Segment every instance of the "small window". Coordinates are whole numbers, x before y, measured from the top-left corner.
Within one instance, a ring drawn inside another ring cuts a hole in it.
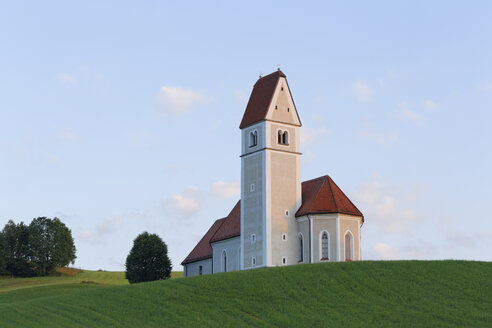
[[[288,217],[289,215],[289,210],[286,210],[285,212],[285,216]]]
[[[278,108],[277,104],[275,107],[276,111]]]
[[[286,263],[286,257],[282,257],[282,264],[285,265]]]
[[[253,256],[251,262],[253,267],[254,266],[256,265],[256,258],[254,257]]]
[[[282,240],[285,241],[287,240],[287,235],[288,234],[284,233],[282,235]]]
[[[251,131],[249,134],[249,147],[252,147],[257,146],[257,139],[258,133],[255,129],[255,131]]]
[[[255,190],[255,185],[253,184],[251,184],[250,189],[251,192],[254,192]]]
[[[199,269],[199,275],[201,276],[203,272],[203,268],[200,264]]]
[[[256,241],[256,236],[257,235],[253,234],[251,236],[251,243],[255,243]]]
[[[290,112],[290,108],[288,106],[287,111]]]
[[[281,90],[282,92],[284,89],[282,85]]]

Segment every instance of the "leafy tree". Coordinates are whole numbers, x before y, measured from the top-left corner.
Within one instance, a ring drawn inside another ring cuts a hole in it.
[[[0,275],[4,275],[8,274],[7,267],[6,269],[7,263],[6,264],[7,251],[7,245],[4,236],[3,231],[0,231]]]
[[[58,267],[62,267],[74,262],[76,258],[76,250],[71,232],[64,223],[57,218],[52,219],[44,217],[39,217],[31,221],[29,228],[29,244],[31,252],[31,263],[35,271],[40,275],[47,275],[53,272]]]
[[[164,279],[168,279],[170,277],[172,266],[171,262],[167,254],[167,246],[159,236],[155,234],[150,234],[147,232],[142,232],[134,241],[133,246],[126,260],[126,277],[130,283],[134,283]]]
[[[31,253],[29,245],[29,227],[22,222],[16,225],[12,220],[9,220],[2,231],[4,242],[6,246],[5,251],[5,255],[6,269],[11,275],[24,277],[33,275],[33,272],[30,261],[30,257]]]

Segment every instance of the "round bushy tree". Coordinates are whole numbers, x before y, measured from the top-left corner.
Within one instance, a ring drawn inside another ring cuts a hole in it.
[[[44,217],[39,217],[31,221],[29,228],[29,242],[31,254],[31,262],[34,268],[39,275],[47,275],[55,271],[56,267],[63,267],[71,263],[73,264],[76,258],[76,250],[70,229],[62,222],[57,218],[52,219]]]
[[[164,279],[168,279],[170,277],[172,266],[171,262],[167,254],[167,246],[159,236],[155,234],[150,234],[147,232],[142,232],[134,241],[133,246],[126,260],[126,277],[130,283],[134,283]]]

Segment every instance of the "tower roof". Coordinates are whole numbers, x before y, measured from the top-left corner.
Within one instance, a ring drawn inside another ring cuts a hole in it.
[[[212,258],[212,254],[213,250],[210,244],[210,240],[224,222],[225,218],[223,218],[215,221],[214,223],[204,236],[190,253],[181,264],[182,265],[193,262],[210,258]]]
[[[278,82],[281,77],[285,78],[286,76],[279,68],[278,70],[257,80],[254,86],[245,111],[239,128],[241,129],[249,125],[256,123],[265,119],[276,89]]]
[[[363,219],[363,215],[343,192],[328,175],[320,177],[302,183],[302,204],[296,214],[296,217],[308,214],[315,214],[338,213],[359,216]]]

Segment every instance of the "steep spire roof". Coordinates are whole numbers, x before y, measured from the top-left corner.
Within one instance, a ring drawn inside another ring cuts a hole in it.
[[[278,83],[279,79],[286,76],[279,68],[278,70],[257,80],[254,86],[245,111],[239,128],[241,129],[247,126],[265,119]]]
[[[363,215],[357,208],[329,176],[326,175],[312,180],[306,181],[302,183],[302,204],[296,214],[296,217],[308,214],[338,213],[359,216],[363,219]]]

